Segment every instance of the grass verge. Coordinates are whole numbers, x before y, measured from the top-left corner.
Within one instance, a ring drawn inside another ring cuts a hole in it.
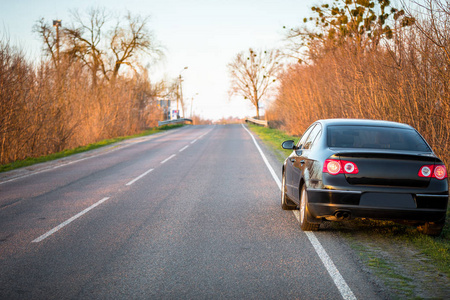
[[[329,229],[338,231],[343,236],[350,240],[351,244],[355,247],[361,258],[388,286],[396,285],[395,289],[402,295],[409,297],[413,295],[404,292],[410,289],[411,283],[409,277],[402,274],[402,270],[393,266],[391,267],[388,262],[390,258],[395,259],[395,254],[389,257],[377,256],[380,252],[374,251],[375,244],[370,243],[371,239],[379,245],[388,245],[394,243],[412,249],[412,253],[417,253],[421,258],[407,257],[400,257],[394,262],[400,264],[408,262],[413,263],[425,260],[424,264],[432,264],[433,268],[450,278],[450,205],[447,210],[447,215],[446,224],[440,237],[432,237],[419,233],[415,227],[400,224],[389,221],[369,220],[357,220],[345,222],[333,222],[329,225]],[[285,150],[280,150],[282,141],[290,139],[298,141],[298,137],[290,136],[280,130],[261,127],[254,125],[247,126],[270,148],[279,156],[281,156],[281,163],[289,155],[291,151]]]
[[[159,127],[152,128],[135,135],[119,137],[110,139],[106,139],[95,143],[84,146],[76,147],[78,148],[64,150],[60,152],[44,156],[33,158],[28,158],[24,160],[20,160],[4,165],[0,165],[0,172],[3,172],[40,163],[54,160],[76,154],[99,148],[128,139],[144,136],[151,135],[156,133],[173,129],[184,126],[182,124],[176,124],[172,125],[166,125]]]
[[[293,140],[298,143],[299,137],[291,136],[282,131],[277,129],[273,129],[256,125],[250,124],[249,122],[248,126],[252,131],[258,135],[260,139],[266,143],[274,152],[280,162],[283,162],[285,159],[292,151],[283,149],[281,147],[282,142],[289,140]]]

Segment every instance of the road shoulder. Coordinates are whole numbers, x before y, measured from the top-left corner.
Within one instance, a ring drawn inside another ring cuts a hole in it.
[[[50,161],[40,163],[17,169],[0,173],[0,184],[37,174],[82,161],[128,147],[137,143],[145,142],[154,139],[183,130],[183,128],[178,128],[172,130],[160,132],[151,135],[129,139],[95,149],[76,154]]]

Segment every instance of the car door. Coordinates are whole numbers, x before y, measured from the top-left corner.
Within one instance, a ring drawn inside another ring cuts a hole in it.
[[[295,180],[294,179],[295,175],[294,175],[297,171],[294,170],[294,164],[297,160],[301,151],[302,146],[306,141],[308,137],[315,125],[313,124],[308,128],[302,136],[297,145],[298,150],[293,150],[292,152],[286,161],[286,170],[285,168],[286,181],[287,193],[290,198],[294,200],[297,199],[298,201],[298,195],[295,195],[295,191],[298,191],[298,186],[296,188],[295,186],[298,185]]]
[[[291,164],[292,162],[292,195],[298,202],[300,195],[300,183],[305,173],[305,169],[307,169],[311,166],[313,162],[309,158],[311,149],[315,140],[321,132],[321,124],[315,124],[311,129],[310,133],[302,144],[301,149],[294,151],[295,153],[292,157]]]

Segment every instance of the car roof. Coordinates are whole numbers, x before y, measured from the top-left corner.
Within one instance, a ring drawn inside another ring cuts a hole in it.
[[[389,127],[407,129],[412,129],[414,128],[409,125],[405,124],[396,122],[380,120],[360,119],[324,119],[316,121],[326,126],[337,125],[342,125],[347,126],[351,125],[368,126]]]

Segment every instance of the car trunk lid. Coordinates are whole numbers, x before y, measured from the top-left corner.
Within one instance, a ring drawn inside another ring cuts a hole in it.
[[[358,174],[344,174],[348,183],[354,185],[377,186],[408,188],[412,187],[421,188],[426,188],[430,181],[430,177],[420,177],[418,174],[421,167],[425,165],[434,165],[436,161],[436,157],[430,153],[402,153],[395,151],[372,151],[347,152],[343,152],[336,154],[342,161],[350,161],[356,164],[358,168]]]

